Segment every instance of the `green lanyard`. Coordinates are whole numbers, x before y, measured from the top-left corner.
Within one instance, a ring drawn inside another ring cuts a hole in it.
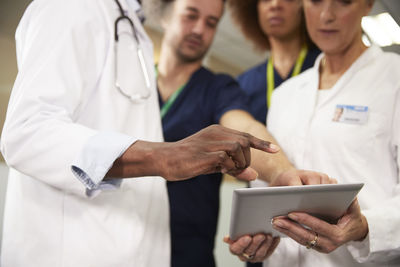
[[[172,94],[164,104],[161,109],[160,114],[161,112],[161,118],[163,119],[172,106],[176,99],[179,95],[183,89],[186,85],[187,84],[184,84],[176,91]]]
[[[267,107],[269,108],[271,103],[271,99],[274,88],[275,90],[274,75],[273,63],[273,59],[272,57],[268,60],[267,69],[267,76],[266,74],[267,80]],[[292,73],[292,77],[293,77],[299,74],[303,65],[305,59],[308,51],[307,45],[303,45],[299,55],[296,61],[296,63]]]
[[[187,84],[184,84],[176,91],[171,95],[161,108],[160,112],[161,118],[162,119],[163,119],[179,95],[186,85]],[[156,81],[157,79],[158,73],[158,69],[156,64],[155,67],[155,71]]]

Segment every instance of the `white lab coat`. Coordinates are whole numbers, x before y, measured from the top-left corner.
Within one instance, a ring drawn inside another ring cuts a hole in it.
[[[339,248],[328,255],[309,250],[290,239],[284,238],[271,258],[265,261],[264,266],[339,266],[343,267],[366,266],[400,266],[400,186],[399,182],[400,150],[400,56],[390,53],[384,53],[377,47],[371,47],[361,55],[331,89],[320,92],[325,95],[318,98],[319,64],[323,54],[317,60],[313,68],[290,80],[277,89],[273,95],[272,104],[268,117],[268,128],[276,139],[283,150],[297,168],[320,171],[338,179],[339,183],[353,183],[364,182],[365,186],[358,195],[362,213],[366,216],[369,226],[369,236],[362,242],[352,242]],[[342,105],[369,106],[368,121],[364,124],[350,124],[331,121],[337,104]],[[395,262],[387,263],[394,258]]]
[[[124,9],[133,20],[144,51],[151,79],[151,98],[141,103],[134,103],[120,93],[114,85],[114,21],[119,15],[118,7],[113,0],[34,0],[27,9],[20,23],[16,34],[18,67],[19,71],[11,96],[1,142],[2,152],[10,168],[6,200],[1,267],[87,267],[170,266],[169,210],[165,180],[159,177],[134,178],[107,184],[90,197],[84,184],[73,175],[70,167],[75,163],[79,164],[98,184],[117,157],[135,140],[163,141],[153,67],[152,45],[134,12],[125,0],[120,0]],[[127,63],[134,82],[142,80],[141,70]],[[120,24],[121,30],[130,30],[127,22]],[[137,86],[144,85],[139,81]]]

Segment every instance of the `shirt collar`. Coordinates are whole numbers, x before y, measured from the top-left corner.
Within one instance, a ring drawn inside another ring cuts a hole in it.
[[[363,65],[364,63],[368,63],[368,61],[376,57],[381,55],[383,53],[382,49],[378,46],[376,45],[372,45],[359,56],[352,64],[352,66],[356,64],[359,65]],[[317,58],[315,61],[313,68],[315,70],[318,72],[319,70],[319,66],[324,56],[324,53],[321,53]]]

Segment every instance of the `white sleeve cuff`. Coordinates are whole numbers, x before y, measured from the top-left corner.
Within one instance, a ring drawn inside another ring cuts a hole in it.
[[[369,262],[380,263],[388,263],[394,260],[399,261],[400,249],[399,243],[400,231],[398,224],[400,217],[395,207],[392,209],[386,209],[390,206],[387,204],[386,208],[376,209],[378,208],[362,211],[367,220],[369,228],[369,232],[366,238],[360,242],[349,242],[347,247],[354,259],[361,263]]]
[[[367,261],[369,256],[370,256],[370,235],[368,234],[363,241],[352,241],[347,244],[347,247],[349,251],[352,255],[355,260],[360,263],[363,263]]]
[[[91,137],[86,143],[81,151],[72,164],[71,169],[74,175],[84,184],[87,189],[87,196],[93,196],[95,192],[91,191],[106,190],[118,189],[121,183],[120,179],[115,179],[106,181],[102,181],[108,171],[112,166],[115,160],[121,156],[137,139],[117,132],[99,132],[99,133]]]

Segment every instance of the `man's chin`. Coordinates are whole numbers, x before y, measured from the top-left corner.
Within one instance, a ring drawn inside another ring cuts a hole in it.
[[[202,61],[205,55],[206,54],[202,52],[194,53],[184,53],[180,52],[182,53],[178,53],[179,58],[184,62],[191,63],[195,62]]]

